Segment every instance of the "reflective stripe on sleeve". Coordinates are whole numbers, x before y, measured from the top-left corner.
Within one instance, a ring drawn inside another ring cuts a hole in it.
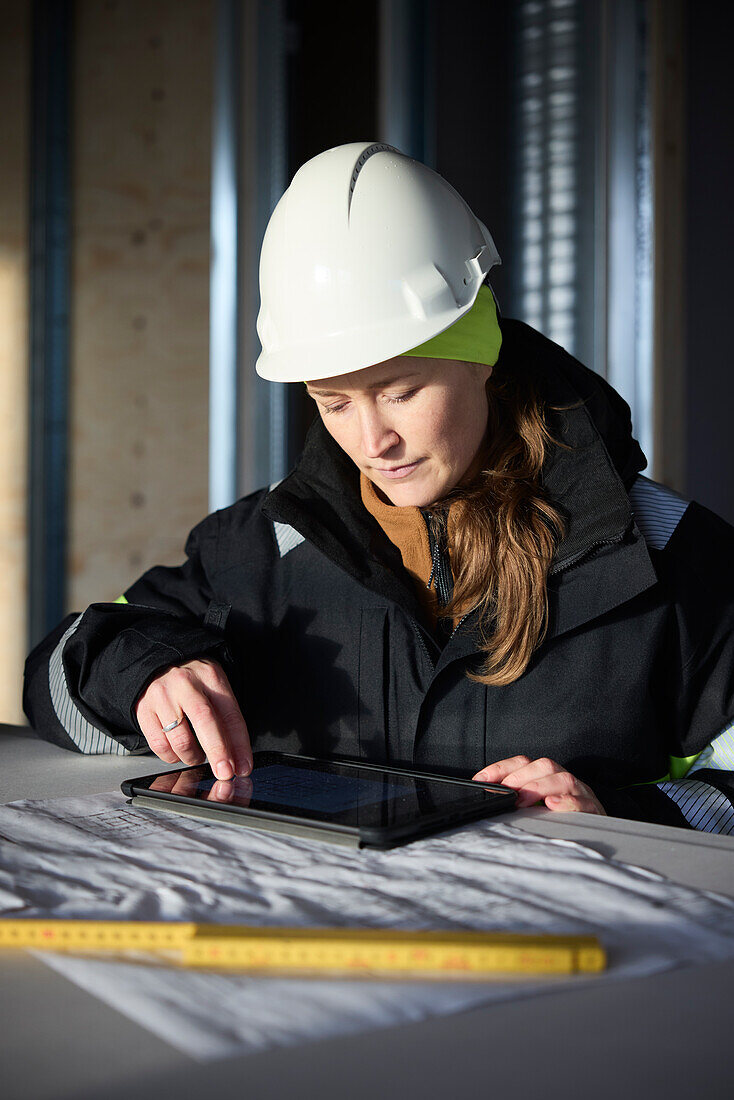
[[[94,725],[83,715],[74,702],[69,693],[62,657],[64,645],[77,628],[82,617],[80,614],[63,635],[54,650],[49,662],[49,687],[51,700],[57,718],[69,737],[84,754],[97,754],[108,753],[125,756],[133,753]]]
[[[659,782],[656,786],[677,805],[689,825],[698,830],[734,836],[734,808],[729,798],[716,788],[702,781],[691,779]]]
[[[708,768],[727,771],[734,771],[734,723],[732,723],[707,746],[699,755],[695,763],[691,768],[688,775],[703,768]]]

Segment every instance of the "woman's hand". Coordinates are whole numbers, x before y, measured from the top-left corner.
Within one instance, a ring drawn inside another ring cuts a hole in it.
[[[168,669],[149,684],[136,705],[136,717],[150,749],[166,763],[182,762],[191,765],[208,760],[218,780],[227,780],[236,775],[248,775],[253,767],[252,751],[247,727],[224,671],[218,663],[208,660],[194,660]],[[166,733],[163,727],[178,723]]]
[[[228,780],[215,780],[210,790],[206,795],[204,801],[227,803],[233,801],[236,792],[238,805],[248,806],[252,797],[253,789],[252,780],[246,777],[238,777]],[[183,768],[183,770],[158,776],[150,786],[150,790],[158,792],[171,793],[187,797],[196,797],[199,781],[196,775]]]
[[[522,808],[543,800],[548,810],[570,812],[576,811],[606,815],[605,810],[590,788],[557,763],[547,758],[542,758],[531,761],[528,756],[519,755],[487,766],[472,777],[476,781],[498,783],[516,790],[518,794],[517,807]]]

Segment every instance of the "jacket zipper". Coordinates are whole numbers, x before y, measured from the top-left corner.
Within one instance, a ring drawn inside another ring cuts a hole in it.
[[[435,670],[436,664],[427,647],[421,633],[422,628],[421,627],[417,620],[411,617],[410,620],[413,626],[421,647],[427,658],[432,669]]]
[[[431,525],[432,513],[427,509],[425,510],[421,509],[421,513],[425,522],[429,538],[429,545],[431,549],[432,563],[432,567],[427,588],[431,588],[438,569],[438,564],[442,556],[442,548],[438,539],[434,540]],[[458,622],[446,640],[445,645],[452,639],[469,613],[466,613]],[[427,653],[426,647],[421,636],[421,644]],[[420,636],[418,624],[414,620],[414,624]],[[436,584],[437,596],[439,587],[438,580]]]
[[[463,615],[454,628],[448,640],[450,641],[455,635],[462,624],[471,612],[469,612]]]
[[[603,539],[591,544],[571,558],[553,567],[549,572],[549,576],[560,574],[577,565],[586,558],[590,556],[603,546],[616,544],[624,540],[627,529],[626,530],[611,538]]]
[[[605,545],[612,545],[621,542],[624,538],[627,530],[615,536],[592,543],[570,559],[549,571],[549,575],[557,575],[574,567]],[[452,639],[462,624],[471,612],[467,612],[457,623],[448,640]]]

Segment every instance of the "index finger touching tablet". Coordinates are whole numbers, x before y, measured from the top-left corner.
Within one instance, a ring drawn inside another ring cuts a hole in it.
[[[474,781],[478,781],[494,783],[502,783],[506,777],[512,774],[530,763],[530,758],[524,754],[516,756],[498,761],[486,766],[478,772],[472,777]]]
[[[220,703],[201,684],[182,684],[179,697],[181,705],[198,742],[217,779],[228,780],[236,774],[237,766],[246,767],[248,756],[251,761],[249,738],[244,720],[239,716],[240,726],[235,725],[230,715],[220,711]]]

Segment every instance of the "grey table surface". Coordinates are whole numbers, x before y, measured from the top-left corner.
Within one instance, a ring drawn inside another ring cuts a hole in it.
[[[729,1043],[734,1014],[734,962],[682,968],[650,977],[563,991],[361,1035],[198,1064],[26,954],[0,953],[0,1092],[6,1100],[92,1100],[134,1096],[144,1100],[172,1096],[184,1100],[236,1089],[251,1097],[333,1097],[436,1100],[506,1090],[541,1093],[545,1100],[590,1095],[597,1097],[731,1098]],[[508,821],[535,834],[576,840],[609,856],[652,869],[689,886],[734,895],[734,839],[587,815],[555,814],[533,808],[507,817]],[[159,770],[154,757],[83,757],[46,744],[21,727],[0,726],[0,802],[90,794],[117,789],[122,779]]]

